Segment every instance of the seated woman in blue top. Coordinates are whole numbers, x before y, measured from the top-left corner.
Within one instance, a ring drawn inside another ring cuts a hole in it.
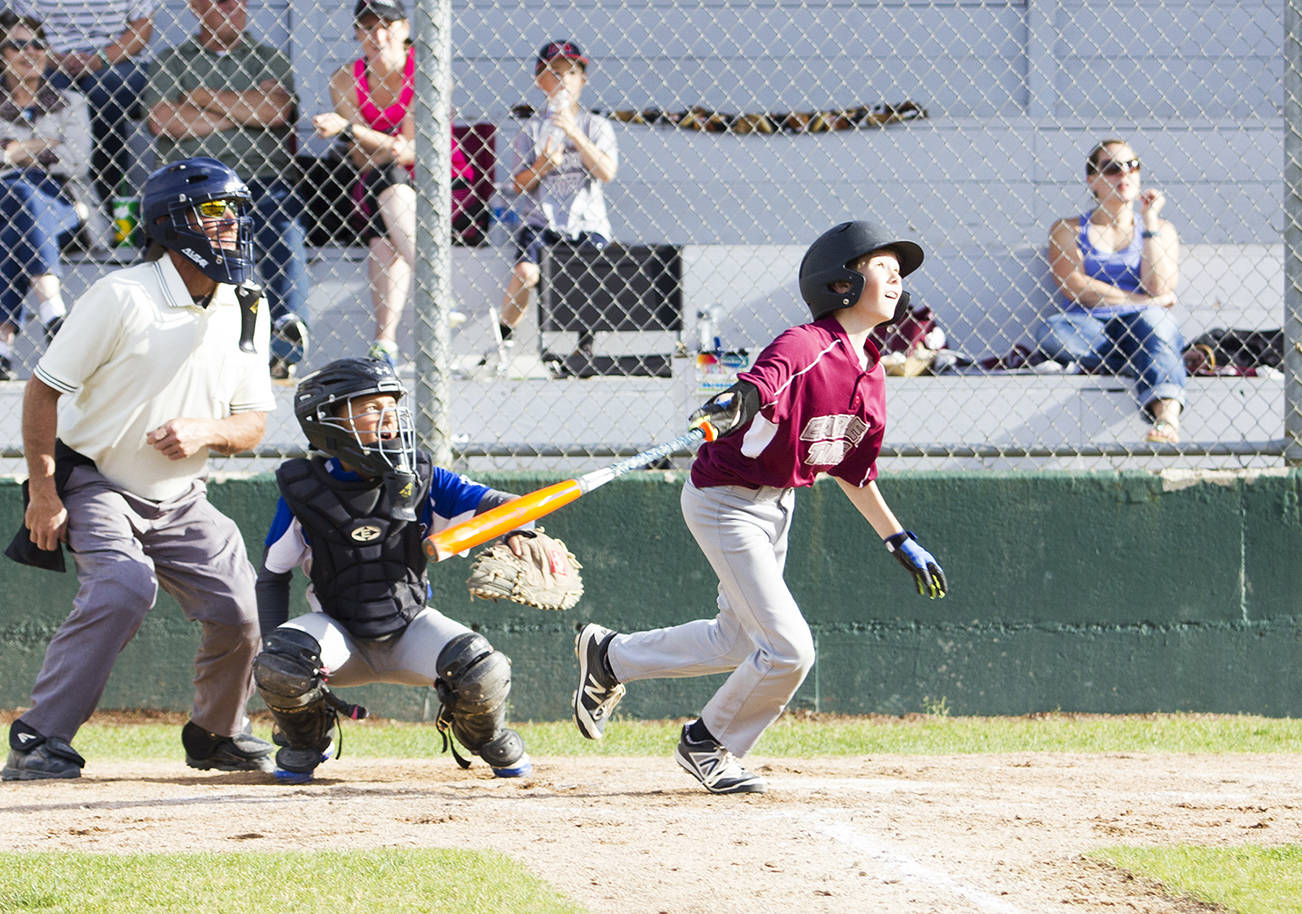
[[[1058,220],[1050,229],[1049,264],[1064,302],[1062,311],[1048,317],[1037,347],[1045,357],[1062,362],[1075,362],[1086,370],[1102,369],[1137,378],[1134,395],[1153,424],[1147,435],[1148,442],[1177,443],[1186,376],[1182,353],[1185,344],[1171,309],[1176,300],[1179,242],[1174,226],[1159,216],[1165,203],[1164,193],[1152,188],[1141,190],[1140,161],[1129,144],[1119,139],[1105,139],[1092,148],[1086,166],[1086,182],[1097,203],[1090,212]]]

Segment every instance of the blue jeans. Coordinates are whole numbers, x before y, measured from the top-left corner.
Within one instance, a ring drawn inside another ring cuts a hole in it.
[[[1146,407],[1156,399],[1171,399],[1183,405],[1186,372],[1182,354],[1185,344],[1177,322],[1168,308],[1151,307],[1136,313],[1097,318],[1083,312],[1067,312],[1050,315],[1038,341],[1038,349],[1048,358],[1062,362],[1076,361],[1086,371],[1103,370],[1137,379],[1134,392],[1139,405]]]
[[[94,142],[92,158],[92,171],[96,190],[102,200],[107,201],[115,194],[130,164],[129,136],[131,132],[130,118],[140,116],[139,101],[147,81],[147,64],[129,58],[93,73],[87,73],[75,80],[75,88],[86,96],[90,109]],[[68,88],[73,83],[66,74],[56,71],[48,74],[53,86],[60,89]],[[133,195],[139,188],[130,188]]]
[[[38,169],[29,169],[0,178],[0,320],[21,328],[23,321],[23,304],[33,277],[49,274],[62,276],[61,249],[78,227],[80,221],[71,203],[60,195],[62,182]]]
[[[253,197],[254,246],[257,265],[265,288],[273,326],[290,314],[309,324],[307,298],[309,286],[306,246],[306,232],[297,214],[303,210],[290,184],[279,178],[257,177],[247,182]]]

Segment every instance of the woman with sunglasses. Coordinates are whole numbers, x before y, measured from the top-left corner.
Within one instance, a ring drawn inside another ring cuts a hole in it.
[[[1182,354],[1184,341],[1172,311],[1178,277],[1179,238],[1173,224],[1159,216],[1166,202],[1163,192],[1152,188],[1141,189],[1141,162],[1130,145],[1121,139],[1106,139],[1093,146],[1086,164],[1086,183],[1096,202],[1091,211],[1056,221],[1050,231],[1049,263],[1063,300],[1063,310],[1048,317],[1037,348],[1047,358],[1064,363],[1075,362],[1085,371],[1104,370],[1136,377],[1135,396],[1152,424],[1146,440],[1156,443],[1178,443],[1186,375]]]
[[[61,292],[61,249],[83,225],[88,225],[94,247],[103,243],[109,229],[88,179],[92,140],[88,101],[78,92],[54,89],[44,76],[50,57],[39,22],[7,11],[0,14],[0,45],[3,55],[3,89],[0,93],[0,380],[15,379],[13,344],[25,318],[24,301],[29,290],[34,292],[47,338],[52,338],[67,311]]]

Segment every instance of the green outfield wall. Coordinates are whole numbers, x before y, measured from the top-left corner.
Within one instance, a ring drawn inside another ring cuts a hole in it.
[[[1150,474],[908,472],[881,479],[882,490],[900,518],[943,563],[952,591],[944,601],[926,601],[830,480],[798,495],[786,578],[815,633],[819,660],[792,707],[838,713],[905,713],[945,707],[951,714],[1020,714],[1051,710],[1093,712],[1199,711],[1302,716],[1302,472],[1281,470],[1256,473]],[[539,720],[567,719],[575,672],[572,644],[575,628],[590,619],[623,630],[665,626],[714,614],[715,580],[683,524],[678,505],[682,473],[646,472],[617,480],[545,520],[547,530],[564,538],[582,562],[587,596],[568,613],[549,613],[468,598],[464,585],[468,562],[454,559],[432,569],[436,607],[479,630],[514,660],[513,718]],[[47,641],[70,610],[76,578],[27,568],[0,559],[0,707],[25,707]],[[197,629],[165,594],[119,660],[101,708],[188,709]],[[277,494],[270,475],[212,484],[213,503],[238,520],[256,563]],[[635,717],[681,717],[695,713],[721,678],[636,682],[620,710]],[[381,715],[411,719],[431,718],[438,705],[430,689],[375,685],[343,692]],[[20,486],[5,480],[0,483],[0,527],[6,541],[20,521]],[[482,481],[520,493],[556,481],[555,475],[502,474]]]

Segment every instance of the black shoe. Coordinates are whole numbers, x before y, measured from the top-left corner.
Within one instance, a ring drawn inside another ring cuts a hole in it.
[[[280,380],[292,379],[297,370],[297,365],[306,358],[308,346],[308,329],[306,323],[294,316],[288,316],[279,321],[272,332],[269,367],[272,378]]]
[[[186,751],[186,764],[193,768],[205,770],[273,772],[275,766],[272,757],[272,744],[257,738],[246,732],[232,737],[226,737],[206,731],[191,721],[186,724],[182,732],[182,741]]]
[[[17,380],[17,374],[13,369],[11,359],[5,356],[0,356],[0,381],[12,381]]]
[[[574,721],[581,734],[587,739],[600,740],[611,714],[625,694],[625,687],[608,672],[606,653],[610,640],[616,633],[591,621],[582,627],[575,639],[575,651],[579,664],[579,682],[572,699]]]
[[[763,793],[767,787],[763,778],[744,769],[737,758],[718,742],[711,740],[696,743],[689,735],[689,725],[684,725],[674,757],[679,765],[701,783],[709,792],[717,794],[748,793]]]
[[[11,750],[0,776],[4,781],[78,778],[86,760],[62,739],[45,737],[19,719],[11,725],[9,741]]]

